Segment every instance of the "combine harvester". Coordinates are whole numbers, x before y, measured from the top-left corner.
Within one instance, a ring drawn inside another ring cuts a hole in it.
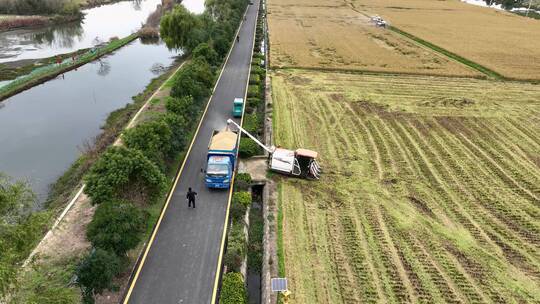
[[[298,149],[294,151],[281,148],[272,147],[268,147],[263,144],[248,132],[231,119],[227,120],[228,125],[232,124],[236,126],[237,128],[269,153],[269,159],[268,163],[269,169],[280,173],[305,178],[319,179],[320,175],[322,171],[321,168],[316,160],[318,153],[314,151],[305,149]]]

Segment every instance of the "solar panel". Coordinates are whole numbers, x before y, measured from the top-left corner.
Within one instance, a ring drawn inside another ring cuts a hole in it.
[[[273,292],[280,292],[287,291],[287,279],[285,278],[272,278],[271,281],[271,287]]]

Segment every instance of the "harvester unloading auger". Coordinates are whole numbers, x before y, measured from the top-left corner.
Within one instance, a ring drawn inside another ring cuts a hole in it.
[[[228,125],[232,124],[236,126],[237,128],[269,153],[269,160],[268,165],[270,170],[276,171],[285,174],[307,178],[319,179],[320,175],[322,172],[321,168],[316,160],[318,153],[314,151],[306,149],[298,149],[294,151],[281,148],[272,147],[268,147],[263,144],[257,139],[231,119],[227,120]]]

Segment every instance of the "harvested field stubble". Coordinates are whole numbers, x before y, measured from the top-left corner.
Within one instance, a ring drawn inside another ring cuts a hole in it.
[[[295,303],[421,302],[426,303],[497,303],[512,302],[531,303],[540,301],[540,223],[540,167],[537,162],[540,157],[540,87],[530,84],[438,77],[364,75],[290,70],[272,74],[275,144],[287,147],[304,147],[319,151],[325,173],[320,181],[280,178],[280,193],[283,216],[283,237],[286,272]]]
[[[375,27],[365,15],[355,11],[342,0],[331,1],[327,0],[306,1],[272,0],[268,5],[269,24],[272,65],[279,67],[302,67],[404,73],[434,75],[482,76],[479,72],[435,52],[391,31]]]
[[[537,20],[498,10],[476,6],[457,1],[415,0],[402,1],[398,0],[352,0],[352,4],[356,9],[369,14],[378,14],[397,28],[493,70],[509,78],[540,80],[540,22]]]

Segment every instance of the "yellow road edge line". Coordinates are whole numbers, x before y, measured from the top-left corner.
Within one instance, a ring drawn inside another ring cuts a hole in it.
[[[225,219],[224,227],[223,232],[218,259],[217,268],[215,275],[215,279],[213,291],[211,300],[210,304],[216,303],[217,292],[219,283],[220,271],[220,267],[222,262],[224,247],[225,240],[227,235],[228,225],[227,226],[228,221],[230,206],[232,198],[235,176],[236,178],[236,169],[231,181]],[[251,69],[251,65],[253,58],[253,52],[255,43],[256,31],[259,9],[257,11],[254,26],[253,41],[252,45],[248,71],[248,75],[245,88],[244,103],[240,126],[242,126],[244,118],[245,110],[247,102],[247,96],[250,77]],[[241,135],[241,131],[238,137],[237,148],[237,160],[235,165],[238,166],[239,159],[238,154]],[[260,10],[260,0],[259,2],[259,8]],[[247,14],[248,7],[245,14]]]
[[[178,182],[182,174],[186,162],[189,157],[190,153],[207,112],[218,84],[221,78],[233,49],[236,44],[236,37],[233,38],[233,43],[227,55],[225,62],[222,67],[220,74],[215,84],[197,128],[184,159],[166,200],[165,204],[148,243],[145,250],[129,289],[123,301],[124,304],[128,304],[129,300],[146,259],[149,251],[152,245],[163,218]],[[243,18],[236,34],[237,35],[243,24]],[[230,202],[232,190],[229,196],[229,202]],[[171,76],[172,78],[178,70]],[[228,206],[227,209],[227,213],[226,218],[228,215]],[[234,182],[234,176],[231,182]],[[169,77],[164,84],[170,79]],[[248,12],[246,8],[246,12],[244,15]]]

